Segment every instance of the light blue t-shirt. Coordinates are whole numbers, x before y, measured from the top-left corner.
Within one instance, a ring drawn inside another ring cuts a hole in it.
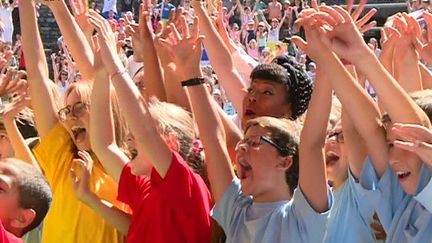
[[[387,234],[387,238],[386,242],[408,243],[421,243],[432,242],[432,205],[432,197],[431,171],[427,166],[422,165],[419,183],[416,196],[412,196],[405,193],[402,188],[394,171],[388,166],[382,177],[378,178],[370,160],[368,160],[363,169],[360,179],[360,183],[362,187],[362,195],[366,198],[374,205],[383,226]]]
[[[229,187],[225,192],[220,202],[216,204],[212,212],[212,217],[221,225],[227,237],[227,243],[240,243],[244,242],[253,243],[279,243],[294,242],[298,243],[305,242],[311,243],[318,242],[322,242],[328,217],[329,210],[325,213],[317,213],[311,207],[301,192],[300,188],[295,189],[292,200],[267,203],[253,203],[251,196],[243,196],[239,179],[235,178]],[[330,209],[333,203],[333,197],[330,189],[328,189],[329,209]]]
[[[371,230],[370,225],[373,221],[374,208],[366,199],[361,197],[360,193],[361,189],[359,183],[356,182],[350,171],[348,173],[348,179],[335,191],[333,191],[334,197],[334,205],[330,212],[327,230],[324,239],[324,243],[344,243],[348,242],[353,243],[362,243],[379,242],[375,240],[374,232]]]

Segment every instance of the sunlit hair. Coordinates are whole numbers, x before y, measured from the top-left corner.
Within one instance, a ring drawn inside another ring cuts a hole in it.
[[[279,150],[278,153],[282,156],[288,156],[292,157],[292,164],[290,168],[288,168],[285,174],[285,178],[290,190],[291,196],[298,184],[299,168],[299,150],[298,150],[300,135],[301,127],[298,122],[286,119],[282,119],[271,117],[263,116],[265,117],[259,117],[248,121],[245,128],[244,133],[246,133],[249,128],[256,126],[260,126],[268,131],[268,135],[271,139],[274,142],[278,145],[283,148],[287,148],[288,152],[288,155],[283,155]]]
[[[191,113],[176,105],[169,103],[160,101],[155,98],[151,98],[149,104],[149,110],[153,118],[158,124],[162,134],[173,134],[176,138],[179,146],[178,147],[179,153],[185,160],[195,173],[199,174],[208,186],[207,172],[202,153],[194,148],[194,142],[196,138],[195,133],[194,122]]]
[[[125,143],[125,139],[127,132],[127,128],[126,123],[124,119],[121,115],[117,97],[114,90],[115,89],[111,89],[111,99],[114,123],[115,135],[117,145],[122,148],[126,147]],[[76,92],[79,96],[82,102],[90,105],[91,110],[91,100],[92,84],[94,84],[90,82],[82,81],[80,82],[74,83],[68,87],[64,94],[64,107],[66,104],[67,98],[72,92]]]

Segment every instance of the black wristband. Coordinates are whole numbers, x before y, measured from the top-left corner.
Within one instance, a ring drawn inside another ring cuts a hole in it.
[[[200,85],[205,83],[205,79],[203,78],[191,78],[193,79],[189,79],[181,82],[182,87],[193,86]]]

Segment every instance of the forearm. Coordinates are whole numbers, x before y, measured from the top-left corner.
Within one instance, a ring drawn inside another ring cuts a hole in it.
[[[332,92],[331,87],[319,67],[317,74],[314,91],[309,106],[308,111],[301,134],[300,141],[300,155],[299,178],[299,184],[302,191],[307,198],[312,207],[318,212],[323,212],[328,210],[326,166],[325,166],[324,147],[332,99],[331,94]]]
[[[381,116],[376,105],[372,99],[353,77],[349,73],[343,66],[337,57],[333,55],[332,58],[323,59],[320,64],[326,65],[327,71],[332,76],[331,80],[332,86],[341,102],[346,109],[360,135],[368,142],[367,145],[370,153],[374,161],[375,168],[378,175],[382,175],[386,168],[388,160],[387,147],[385,135],[381,122]]]
[[[118,183],[120,178],[121,173],[125,164],[129,161],[126,155],[121,151],[116,143],[112,107],[109,77],[105,71],[100,71],[96,73],[95,77],[97,81],[94,82],[91,97],[91,102],[92,106],[90,110],[90,139],[92,148],[111,177]]]
[[[195,120],[197,124],[201,140],[205,148],[206,162],[209,173],[209,179],[212,186],[212,193],[215,199],[216,203],[221,199],[223,194],[230,184],[234,176],[234,174],[226,147],[226,139],[222,124],[216,108],[210,103],[212,98],[206,89],[202,84],[198,86],[191,86],[187,88]]]
[[[103,217],[107,223],[111,225],[119,231],[126,236],[128,233],[129,227],[131,223],[131,215],[127,214],[109,203],[102,200],[96,194],[92,193],[91,194],[88,199],[84,203],[95,211],[99,215]]]
[[[31,98],[31,104],[34,111],[37,128],[42,140],[46,136],[51,129],[58,122],[56,116],[54,102],[48,82],[51,82],[48,77],[48,69],[44,51],[37,23],[35,8],[34,4],[30,1],[20,1],[20,10],[19,12],[21,20],[22,40],[22,47],[25,54],[25,60],[32,60],[32,65],[26,65],[29,87]]]
[[[4,117],[4,125],[6,130],[13,149],[14,151],[14,157],[28,163],[33,165],[38,171],[42,171],[41,170],[38,163],[32,153],[30,149],[25,142],[25,141],[18,128],[14,119],[12,118],[8,118]]]
[[[385,69],[379,62],[372,52],[371,52],[356,62],[356,67],[367,77],[377,93],[385,109],[389,114],[393,122],[416,124],[420,124],[428,126],[430,123],[427,117],[402,88],[390,74]],[[376,68],[369,68],[374,67]]]
[[[160,64],[153,41],[152,37],[143,40],[143,50],[146,50],[146,54],[143,55],[144,67],[144,75],[145,73],[144,83],[146,90],[147,95],[151,97],[153,96],[157,97],[161,101],[166,101],[167,97],[164,86],[163,78]]]
[[[165,64],[164,73],[165,81],[165,86],[167,97],[167,101],[171,103],[175,104],[191,112],[191,108],[185,90],[178,84],[182,81],[181,79],[173,68],[166,65]],[[171,63],[170,65],[175,65]]]
[[[420,70],[418,63],[418,58],[405,57],[407,58],[395,58],[394,64],[396,76],[395,77],[398,82],[403,89],[408,93],[421,90],[423,89],[422,86]],[[411,56],[410,54],[406,56]]]
[[[242,81],[240,76],[234,65],[233,61],[228,49],[224,44],[221,38],[212,24],[209,17],[201,5],[195,9],[196,13],[200,20],[200,30],[206,37],[204,41],[207,53],[209,56],[214,70],[220,78],[219,80],[221,85],[227,92],[227,96],[232,102],[237,111],[241,112],[242,108],[242,102],[246,88]]]
[[[117,93],[120,107],[128,125],[136,140],[139,153],[143,153],[146,157],[153,165],[162,178],[165,176],[171,164],[172,154],[170,149],[162,138],[157,128],[155,121],[151,115],[144,99],[128,74],[123,71],[121,74],[112,75],[112,82]],[[118,70],[124,70],[124,67],[117,61]]]
[[[93,66],[94,58],[92,50],[85,36],[73,17],[67,8],[66,4],[62,0],[54,6],[51,9],[59,26],[61,32],[64,38],[65,43],[67,43],[72,55],[77,64],[81,74],[84,80],[93,80]]]

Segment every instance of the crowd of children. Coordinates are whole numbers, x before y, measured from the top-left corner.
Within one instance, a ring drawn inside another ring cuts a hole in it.
[[[166,0],[158,6],[147,0],[142,3],[137,23],[132,15],[118,21],[90,9],[86,0],[70,1],[71,12],[64,1],[42,1],[53,13],[62,35],[59,41],[59,52],[52,54],[48,64],[39,30],[35,1],[18,1],[22,33],[15,48],[24,54],[26,65],[20,68],[13,66],[14,51],[4,48],[0,54],[0,93],[3,101],[0,128],[0,243],[171,242],[411,242],[432,242],[432,73],[427,66],[432,60],[432,15],[426,11],[422,15],[423,27],[415,17],[406,13],[396,13],[382,30],[380,42],[375,39],[365,42],[362,34],[376,24],[369,19],[377,12],[373,9],[364,15],[365,0],[354,8],[354,0],[349,0],[345,7],[320,5],[314,0],[309,5],[297,0],[295,6],[273,0],[263,12],[259,2],[234,5],[241,15],[240,22],[230,25],[230,17],[235,10],[225,8],[222,2],[194,0],[176,9]],[[287,46],[279,41],[286,24],[292,35]],[[155,22],[154,7],[165,11],[160,22]],[[203,51],[210,64],[203,65]],[[50,80],[49,64],[55,74]]]

